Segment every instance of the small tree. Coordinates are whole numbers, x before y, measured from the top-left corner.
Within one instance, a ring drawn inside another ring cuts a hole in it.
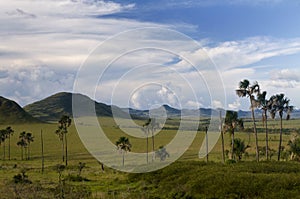
[[[156,151],[156,157],[159,157],[160,159],[160,161],[164,161],[167,157],[170,157],[170,154],[167,152],[165,147],[164,146],[160,146],[158,151]]]
[[[249,145],[245,145],[244,139],[243,141],[239,138],[235,138],[234,141],[233,153],[238,157],[238,160],[241,160],[243,155],[244,154],[246,153],[246,149],[250,147]]]
[[[289,139],[288,145],[290,149],[289,150],[291,153],[291,158],[292,160],[296,160],[300,161],[300,139],[299,137],[295,137],[297,138],[294,138],[290,140]]]
[[[78,167],[78,176],[81,177],[81,173],[84,168],[86,167],[86,163],[79,162]]]
[[[229,132],[231,136],[231,159],[235,159],[234,154],[234,143],[235,137],[234,139],[235,131],[238,128],[242,128],[243,130],[243,120],[238,118],[238,113],[235,111],[226,111],[225,121],[224,126],[223,128],[224,132]]]
[[[118,141],[116,143],[117,148],[122,154],[122,164],[124,167],[125,157],[125,153],[129,151],[131,151],[131,149],[132,145],[130,143],[128,138],[126,137],[120,137]]]

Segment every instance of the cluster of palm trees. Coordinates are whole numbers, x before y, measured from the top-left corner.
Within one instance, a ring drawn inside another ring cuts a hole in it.
[[[152,147],[152,151],[154,152],[155,147],[154,134],[155,130],[159,128],[160,125],[158,121],[154,118],[149,118],[145,124],[143,124],[143,126],[142,130],[146,135],[146,160],[148,165],[149,160],[148,155],[149,151],[148,147],[149,143],[148,138],[149,138],[149,134],[151,133]],[[154,161],[155,157],[155,153],[153,153],[152,161]]]
[[[61,142],[62,146],[62,161],[65,162],[66,167],[68,164],[68,145],[67,138],[68,128],[70,127],[71,123],[71,118],[69,116],[65,115],[64,114],[58,122],[58,127],[56,131],[55,132],[56,134],[59,138]]]
[[[17,143],[18,147],[19,145],[21,149],[21,160],[24,160],[24,155],[25,157],[25,159],[28,160],[30,159],[30,145],[32,141],[33,143],[34,139],[34,138],[32,133],[23,131],[23,132],[20,133],[19,137],[19,141]]]
[[[19,140],[17,142],[17,146],[20,146],[21,150],[21,160],[24,160],[24,155],[25,157],[25,159],[28,160],[30,159],[30,144],[34,141],[34,137],[32,133],[23,131],[24,132],[21,132],[19,136]],[[0,145],[4,146],[3,147],[3,160],[6,160],[6,140],[8,140],[8,160],[11,160],[11,136],[13,135],[14,131],[12,128],[13,127],[8,126],[7,128],[3,129],[0,130]]]
[[[3,160],[7,159],[6,158],[6,140],[8,139],[9,144],[8,145],[8,157],[9,161],[11,157],[10,154],[11,154],[10,149],[10,139],[14,132],[14,131],[10,126],[8,127],[0,130],[0,145],[4,146],[3,147]]]
[[[264,123],[265,127],[266,139],[266,148],[265,146],[266,154],[265,152],[267,161],[269,157],[268,134],[268,125],[267,127],[268,111],[270,114],[272,119],[275,119],[277,112],[280,119],[280,136],[278,150],[278,162],[280,159],[282,148],[282,138],[283,120],[283,116],[285,112],[287,121],[290,119],[290,115],[293,110],[293,106],[290,105],[290,101],[283,93],[279,94],[273,95],[268,99],[266,98],[267,92],[265,91],[261,92],[259,84],[256,82],[250,84],[249,80],[245,79],[239,83],[239,89],[236,90],[236,94],[240,97],[248,97],[250,101],[250,107],[252,115],[253,127],[255,138],[256,160],[259,161],[259,150],[257,132],[256,124],[255,119],[255,109],[261,109],[263,114],[262,116]]]

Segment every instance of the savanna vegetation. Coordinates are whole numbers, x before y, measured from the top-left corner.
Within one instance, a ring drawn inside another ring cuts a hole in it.
[[[262,92],[258,83],[250,84],[248,80],[243,80],[236,91],[238,96],[249,98],[253,118],[245,119],[240,119],[236,111],[228,111],[220,118],[221,136],[206,160],[198,158],[199,148],[204,140],[209,118],[201,118],[197,135],[192,144],[180,159],[166,168],[153,172],[141,174],[132,174],[120,172],[105,166],[90,155],[82,143],[71,118],[63,115],[56,123],[40,123],[5,125],[0,125],[0,140],[2,156],[0,163],[0,198],[163,198],[298,198],[300,194],[300,137],[299,120],[290,118],[294,107],[290,105],[290,100],[282,94],[272,95],[268,100],[266,91]],[[146,153],[147,165],[154,161],[164,161],[171,156],[164,146],[172,140],[176,133],[181,120],[180,118],[169,118],[164,127],[158,134],[154,135],[154,130],[160,127],[155,118],[134,120],[147,136],[147,139],[137,138],[124,134],[112,117],[99,117],[99,122],[107,136],[116,146],[116,153],[123,157],[119,165],[126,165],[126,155],[129,151]],[[259,109],[263,110],[261,118],[255,118],[254,112]],[[154,155],[150,161],[147,154],[155,150]]]

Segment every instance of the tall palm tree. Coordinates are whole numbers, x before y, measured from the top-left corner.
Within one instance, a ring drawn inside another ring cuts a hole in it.
[[[239,83],[239,89],[236,90],[236,94],[240,97],[249,97],[250,102],[250,106],[252,114],[253,126],[255,138],[256,152],[256,157],[257,163],[259,160],[259,154],[258,141],[256,125],[255,118],[254,110],[259,106],[259,104],[255,98],[255,94],[256,95],[260,93],[260,88],[257,82],[255,82],[251,85],[249,81],[250,80],[245,79]]]
[[[122,155],[122,164],[124,167],[125,157],[125,153],[132,150],[131,149],[132,146],[129,141],[129,138],[125,137],[120,137],[118,141],[116,141],[116,145],[118,150],[121,151]]]
[[[152,161],[154,161],[155,157],[155,144],[154,137],[154,133],[156,130],[157,129],[158,129],[160,124],[159,123],[155,118],[150,118],[149,121],[150,122],[149,125],[152,135],[151,137],[152,141],[152,148],[153,154]]]
[[[10,126],[6,128],[6,132],[8,136],[8,142],[9,140],[8,147],[8,158],[10,161],[11,155],[10,157],[11,153],[10,147],[11,147],[10,139],[14,132],[14,131]]]
[[[65,160],[65,164],[67,167],[68,163],[68,149],[67,140],[68,126],[69,128],[71,124],[71,120],[69,116],[65,115],[64,114],[58,122],[58,128],[55,132],[58,136],[60,140],[62,143],[62,157],[63,163]]]
[[[4,161],[6,156],[5,153],[5,149],[6,151],[5,146],[5,142],[8,137],[6,129],[1,129],[0,132],[0,146],[2,143],[3,147],[3,159]]]
[[[224,132],[229,132],[231,136],[231,159],[235,159],[234,156],[234,143],[235,137],[234,139],[235,131],[238,128],[244,128],[243,124],[243,120],[238,118],[238,113],[235,111],[226,111],[225,121],[224,126],[223,128]]]
[[[274,119],[277,112],[278,112],[280,119],[280,135],[278,151],[278,161],[280,161],[280,157],[282,148],[282,138],[283,120],[283,113],[286,112],[286,120],[288,120],[290,119],[290,115],[293,110],[293,106],[290,106],[289,104],[290,100],[287,98],[286,98],[284,94],[278,94],[271,97],[270,100],[272,100],[271,109],[271,117]]]
[[[34,137],[33,137],[32,133],[28,132],[27,134],[26,132],[25,139],[25,140],[27,144],[27,151],[28,149],[27,157],[26,157],[28,161],[30,158],[30,143],[34,141]]]
[[[271,99],[269,100],[266,99],[267,92],[265,91],[263,92],[258,94],[257,99],[259,103],[260,108],[262,111],[262,120],[265,126],[265,131],[266,139],[265,137],[266,145],[265,149],[266,151],[266,160],[268,160],[269,156],[269,150],[268,139],[269,141],[268,134],[268,117],[267,113],[269,109],[270,111],[272,107],[272,101]]]
[[[23,158],[24,156],[24,150],[26,154],[26,150],[27,144],[25,136],[26,138],[26,132],[24,131],[20,133],[19,137],[19,141],[17,143],[18,147],[19,145],[21,149],[21,160],[25,159]]]
[[[149,160],[148,159],[148,154],[149,152],[148,153],[149,148],[148,150],[149,146],[148,148],[149,143],[149,139],[148,138],[150,129],[149,128],[150,121],[148,120],[143,126],[142,130],[146,135],[146,156],[147,154],[146,159],[148,165]]]

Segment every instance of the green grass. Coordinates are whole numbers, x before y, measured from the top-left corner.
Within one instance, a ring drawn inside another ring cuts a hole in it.
[[[271,194],[269,198],[293,197],[299,193],[300,165],[295,162],[271,162],[255,163],[254,135],[250,133],[250,149],[248,149],[249,157],[244,158],[241,163],[230,165],[221,165],[221,139],[210,153],[209,158],[211,163],[205,164],[203,159],[198,159],[198,153],[204,138],[204,132],[199,132],[189,148],[180,159],[170,166],[161,170],[147,174],[129,174],[120,172],[107,168],[102,172],[101,167],[97,160],[90,155],[81,142],[74,125],[69,128],[68,136],[69,156],[69,167],[62,173],[65,177],[69,175],[77,175],[77,166],[79,162],[85,162],[87,166],[82,172],[82,176],[90,180],[86,182],[67,182],[75,186],[87,186],[92,192],[94,198],[153,198],[157,197],[166,198],[181,198],[185,197],[196,198],[266,198],[267,191]],[[0,160],[0,199],[6,188],[13,190],[11,183],[13,176],[19,173],[21,168],[26,168],[29,178],[34,184],[39,183],[42,187],[52,189],[58,185],[58,174],[55,169],[56,164],[62,164],[61,155],[61,144],[55,133],[58,124],[19,124],[11,125],[15,132],[11,139],[11,161],[5,160]],[[16,144],[19,134],[23,131],[32,132],[35,140],[31,145],[31,160],[20,161],[20,149]],[[109,139],[114,143],[121,136],[126,136],[115,123],[112,118],[99,118],[101,125]],[[155,137],[155,148],[169,143],[176,134],[176,130],[164,130]],[[284,121],[284,127],[287,131],[283,138],[283,146],[286,146],[288,141],[291,137],[290,133],[298,133],[299,120]],[[279,135],[279,121],[270,121],[269,126],[273,131],[270,135],[270,148],[277,150]],[[145,152],[145,139],[140,139],[128,136],[133,146],[132,151],[137,152]],[[45,155],[45,173],[41,174],[41,147],[40,134],[43,130]],[[249,134],[245,132],[236,132],[236,136],[248,142]],[[265,146],[265,133],[259,133],[259,146]],[[230,150],[230,139],[229,134],[225,134],[225,148]],[[167,123],[168,127],[177,127],[179,120],[172,120]],[[251,128],[251,121],[246,121],[245,128]],[[0,150],[0,159],[3,159],[2,154],[3,150],[2,143]],[[257,127],[263,129],[262,123],[258,120]],[[140,125],[146,122],[137,120],[136,123]],[[0,128],[5,128],[8,126],[3,124]],[[264,188],[264,184],[269,184],[268,188]],[[6,141],[6,150],[8,144]]]

